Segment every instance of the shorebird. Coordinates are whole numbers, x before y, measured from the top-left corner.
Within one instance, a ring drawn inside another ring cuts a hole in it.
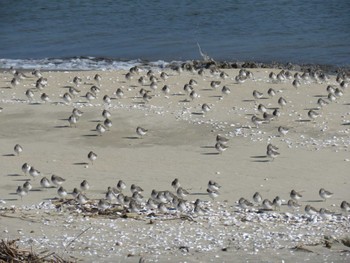
[[[126,184],[121,180],[119,180],[117,184],[117,189],[121,192],[126,188]]]
[[[292,84],[295,88],[299,88],[301,86],[301,82],[297,79],[293,80]]]
[[[50,185],[50,181],[45,177],[43,177],[40,181],[40,185],[44,188],[48,188],[52,185]]]
[[[131,192],[133,193],[138,192],[139,193],[143,192],[143,189],[141,187],[134,184],[132,184],[130,188]]]
[[[196,80],[192,79],[191,78],[188,84],[191,86],[197,86],[198,84]]]
[[[176,192],[177,196],[182,199],[186,197],[189,193],[189,192],[181,187],[179,187]]]
[[[279,131],[280,135],[285,136],[289,131],[289,129],[285,127],[281,126],[278,127],[278,133]]]
[[[142,86],[146,85],[146,81],[145,77],[141,76],[138,80],[138,83],[142,85]]]
[[[88,180],[83,180],[80,185],[80,189],[85,192],[85,191],[89,190],[90,186],[88,182],[86,181]]]
[[[80,77],[76,76],[73,78],[73,82],[76,86],[80,86],[79,85],[82,81],[82,79]]]
[[[219,192],[216,190],[215,190],[208,188],[207,191],[210,198],[214,200],[216,198],[219,196]]]
[[[151,82],[150,87],[153,91],[157,90],[158,87],[156,82]]]
[[[275,96],[276,95],[276,91],[272,88],[270,88],[267,92],[267,93],[271,98]]]
[[[108,95],[104,95],[103,98],[103,102],[107,104],[110,104],[111,103],[111,99]]]
[[[66,180],[63,178],[54,174],[51,177],[51,181],[54,185],[58,187],[62,185]]]
[[[72,127],[72,126],[76,127],[76,124],[78,120],[78,117],[73,114],[68,118],[69,126]]]
[[[102,79],[101,75],[97,74],[94,76],[94,79],[99,86]]]
[[[216,191],[218,191],[221,187],[220,185],[212,180],[209,180],[208,185],[208,189]]]
[[[258,111],[262,113],[263,113],[267,112],[267,108],[262,104],[259,104],[257,107]]]
[[[60,186],[57,191],[58,196],[62,198],[62,199],[66,199],[65,198],[67,195],[67,191],[61,186]]]
[[[133,78],[133,73],[129,72],[125,74],[125,78],[128,80],[132,80]]]
[[[263,93],[260,92],[256,90],[254,90],[253,93],[252,92],[254,98],[257,99],[257,100],[262,98],[263,97]]]
[[[64,93],[63,98],[63,99],[67,105],[68,104],[72,101],[72,96],[68,93]]]
[[[28,193],[29,192],[25,190],[22,186],[18,186],[18,187],[16,191],[17,195],[18,195],[22,198],[20,199],[23,200],[23,196],[27,195]]]
[[[81,91],[76,88],[71,86],[70,86],[68,91],[69,91],[70,94],[75,97],[75,96],[79,95],[80,92]]]
[[[183,88],[184,91],[188,94],[190,94],[193,90],[192,86],[188,84],[185,84]]]
[[[229,142],[229,139],[219,134],[216,136],[216,142],[218,142],[225,145]]]
[[[88,91],[85,96],[86,98],[89,102],[95,99],[96,99],[96,97],[93,93]]]
[[[327,97],[330,102],[332,102],[336,101],[337,98],[336,97],[333,93],[329,93]]]
[[[278,101],[278,103],[282,108],[287,105],[287,101],[282,97],[280,97]]]
[[[282,205],[282,201],[279,196],[276,196],[273,200],[272,204],[273,204],[274,207],[275,205],[275,209],[280,210],[280,208]]]
[[[227,150],[228,146],[225,146],[227,145],[220,143],[222,142],[217,142],[215,145],[215,149],[220,153],[225,152],[223,151]]]
[[[297,209],[302,205],[300,205],[295,201],[291,199],[291,200],[288,201],[287,204],[289,208],[293,210]]]
[[[274,72],[270,72],[269,74],[269,78],[272,82],[276,82],[277,80],[277,76]]]
[[[152,96],[147,94],[149,93],[147,92],[143,94],[142,98],[146,104],[147,103],[152,99]]]
[[[93,165],[94,162],[97,158],[97,154],[92,151],[91,150],[88,154],[88,156],[87,156],[89,160],[90,160],[92,165]]]
[[[309,205],[306,205],[304,210],[305,210],[306,213],[310,215],[317,215],[319,211],[315,208]]]
[[[232,92],[231,91],[227,86],[223,86],[222,90],[221,91],[223,95],[228,95]]]
[[[291,189],[290,196],[291,198],[296,201],[300,200],[302,197],[302,195],[301,194],[297,192],[293,189],[292,191]]]
[[[262,197],[259,192],[255,192],[253,196],[253,200],[255,203],[260,204],[262,200]]]
[[[169,75],[165,72],[161,72],[160,76],[163,80],[167,80],[169,77]]]
[[[14,146],[14,151],[17,156],[21,155],[19,154],[23,152],[23,149],[21,145],[17,144]]]
[[[267,145],[267,150],[271,150],[276,151],[280,149],[276,146],[270,143]]]
[[[318,114],[314,109],[313,111],[312,109],[308,111],[308,116],[310,119],[314,119],[319,116],[319,112]]]
[[[328,102],[321,98],[319,98],[317,102],[317,103],[320,107],[321,108],[322,108],[328,104],[330,104]]]
[[[99,124],[96,125],[96,130],[99,134],[101,137],[103,133],[106,132],[106,127],[103,125],[99,123]]]
[[[79,193],[77,197],[77,199],[80,205],[83,205],[87,203],[88,202],[88,198],[84,195],[85,194]]]
[[[49,96],[45,93],[42,93],[40,97],[43,102],[49,102],[50,100]]]
[[[323,188],[322,187],[319,191],[319,194],[321,198],[325,201],[331,197],[332,197],[333,193],[332,193],[328,191]]]
[[[103,199],[100,199],[97,206],[98,206],[98,209],[103,211],[109,208],[110,206],[110,205],[107,200]]]
[[[118,88],[115,93],[117,98],[121,99],[122,98],[124,97],[124,93],[121,88]]]
[[[102,115],[105,119],[109,119],[111,117],[111,113],[107,110],[104,110],[102,111]]]
[[[165,95],[169,95],[170,93],[170,89],[168,85],[164,85],[162,89],[162,91]]]
[[[83,112],[76,108],[75,107],[72,111],[72,114],[77,117],[79,118],[80,117],[83,115]]]
[[[341,208],[343,212],[347,213],[350,212],[350,203],[346,201],[342,201],[341,205],[340,203],[340,208]]]
[[[137,132],[138,136],[142,137],[141,138],[147,134],[148,130],[143,128],[139,126],[136,128],[136,134]]]
[[[29,181],[26,181],[23,185],[23,189],[27,191],[28,193],[32,188],[32,186]]]
[[[280,155],[280,153],[271,149],[267,149],[266,155],[268,156],[266,157],[272,158],[272,161],[274,161],[274,159]]]
[[[34,93],[32,89],[27,89],[25,93],[25,94],[30,101],[32,101],[34,97]]]
[[[320,216],[324,219],[327,220],[329,220],[333,218],[334,213],[333,213],[330,211],[324,208],[321,208],[319,211]]]
[[[25,176],[26,175],[28,174],[31,167],[28,163],[24,163],[22,166],[22,168],[21,168]]]
[[[181,186],[179,181],[178,178],[176,178],[172,181],[171,185],[175,190],[175,191]]]
[[[228,74],[224,72],[221,72],[220,75],[221,78],[225,80],[226,79],[228,78]]]
[[[239,199],[238,203],[240,208],[245,210],[248,209],[249,209],[253,207],[253,204],[244,198],[243,197]]]
[[[267,120],[256,117],[258,116],[253,115],[251,118],[252,123],[257,127],[255,128],[259,128],[260,125],[268,122]]]
[[[198,93],[195,92],[195,90],[192,90],[189,96],[190,96],[190,97],[192,101],[197,98],[199,97]]]
[[[273,208],[273,204],[270,200],[266,199],[264,199],[262,203],[263,208],[267,210],[272,210]]]
[[[19,86],[20,82],[18,78],[14,77],[11,81],[12,82],[10,82],[12,87],[15,88],[18,84]]]
[[[29,170],[29,173],[34,179],[40,175],[40,172],[32,166],[31,166]]]
[[[112,127],[112,121],[111,120],[107,118],[106,120],[105,118],[104,125],[108,130]]]
[[[203,103],[205,104],[202,104],[201,108],[203,112],[204,113],[209,112],[211,108],[210,107],[207,103]]]

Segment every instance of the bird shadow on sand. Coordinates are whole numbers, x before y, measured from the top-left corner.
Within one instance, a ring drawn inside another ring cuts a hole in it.
[[[70,128],[70,126],[68,125],[58,125],[54,126],[54,128]]]
[[[256,100],[250,99],[246,99],[242,100],[242,102],[254,102]]]
[[[346,126],[350,125],[350,122],[347,122],[340,125],[345,126]]]
[[[311,120],[307,119],[302,119],[300,120],[295,120],[295,122],[299,122],[302,123],[307,122],[311,122]]]
[[[12,157],[16,155],[14,154],[4,154],[1,156],[8,157]]]
[[[214,146],[201,146],[200,148],[208,149],[212,149],[216,147]]]
[[[73,165],[87,165],[90,163],[84,162],[75,162],[77,163],[73,163]]]
[[[203,91],[212,91],[214,89],[204,88],[199,90]]]
[[[250,156],[250,158],[258,159],[267,158],[267,156],[265,155],[257,155],[255,156]]]
[[[97,123],[101,122],[101,120],[90,120],[89,122]]]
[[[21,174],[8,174],[7,176],[15,177],[22,176]]]
[[[96,137],[99,135],[95,134],[85,134],[81,136],[85,137]],[[95,130],[94,129],[94,131],[95,131]]]
[[[304,110],[315,110],[316,111],[321,109],[314,107],[310,107],[312,108],[304,108]]]
[[[212,95],[207,97],[216,98],[221,98],[223,96],[219,95]]]
[[[320,202],[324,202],[324,200],[319,199],[317,200],[306,200],[303,202],[314,202],[315,203]]]
[[[183,99],[185,100],[180,100],[179,102],[183,103],[187,103],[191,101],[187,99]]]
[[[1,199],[4,201],[8,201],[6,202],[11,201],[16,201],[19,199],[13,198],[5,198],[7,199]],[[9,193],[12,194],[13,196],[13,193]]]
[[[135,139],[139,139],[139,137],[133,136],[127,136],[125,137],[121,137],[124,139],[130,139],[134,140]]]
[[[192,115],[205,115],[201,112],[191,112]]]
[[[22,182],[26,182],[30,180],[27,179],[16,179],[12,181]]]
[[[188,195],[206,195],[207,197],[208,193],[204,192],[197,192],[199,193],[193,192],[195,193],[191,193]]]
[[[201,155],[218,155],[221,153],[217,152],[208,152],[204,153],[201,153]]]
[[[184,96],[187,94],[178,93],[175,93],[171,94],[171,96]]]
[[[324,95],[315,95],[312,97],[321,98],[326,98],[328,96]]]
[[[254,162],[262,162],[260,163],[270,162],[271,160],[265,158],[269,157],[265,155],[258,155],[260,156],[256,155],[258,156],[252,156],[249,158],[255,159],[251,161]]]
[[[38,102],[31,102],[27,104],[32,105],[36,105],[34,106],[38,105],[42,105],[42,103]]]

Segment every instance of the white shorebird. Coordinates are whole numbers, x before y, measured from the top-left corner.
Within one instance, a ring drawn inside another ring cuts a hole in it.
[[[21,155],[19,154],[23,152],[23,149],[21,145],[17,144],[14,146],[14,151],[17,156]]]
[[[51,177],[51,181],[54,185],[58,187],[62,185],[66,180],[63,178],[54,174]]]
[[[324,189],[325,188],[321,188],[319,191],[319,194],[321,198],[325,201],[330,198],[332,197],[333,193]]]
[[[97,154],[92,151],[91,150],[88,154],[88,159],[91,161],[92,165],[97,158]]]
[[[137,132],[138,136],[142,137],[146,135],[148,131],[148,130],[139,126],[136,128],[136,134]]]

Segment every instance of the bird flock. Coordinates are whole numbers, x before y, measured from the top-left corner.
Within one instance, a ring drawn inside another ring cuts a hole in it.
[[[118,87],[114,93],[103,95],[103,79],[102,74],[97,74],[91,79],[85,80],[78,76],[73,77],[70,85],[66,87],[68,91],[63,94],[58,101],[53,102],[48,93],[43,91],[50,81],[38,70],[34,70],[31,78],[18,70],[12,69],[13,78],[10,82],[12,89],[17,89],[23,81],[32,78],[37,78],[32,87],[24,91],[29,103],[38,103],[36,97],[40,97],[41,103],[53,103],[74,106],[71,114],[67,119],[68,123],[67,127],[76,128],[85,112],[78,106],[91,103],[101,99],[105,108],[100,115],[105,119],[98,123],[94,129],[97,135],[101,136],[113,129],[112,114],[108,109],[114,100],[119,101],[126,97],[130,91],[138,91],[134,98],[142,105],[151,105],[154,98],[162,94],[165,98],[180,95],[184,98],[183,103],[192,103],[201,97],[199,85],[194,76],[216,77],[216,80],[211,80],[206,88],[215,91],[220,90],[219,100],[223,100],[232,93],[228,85],[222,85],[223,81],[231,79],[234,84],[239,85],[247,81],[254,81],[254,74],[246,69],[241,69],[237,76],[230,76],[222,70],[215,67],[197,69],[190,64],[186,63],[169,72],[156,72],[152,69],[144,70],[137,66],[132,67],[125,74],[125,80],[129,88]],[[173,191],[166,190],[160,191],[153,189],[150,197],[145,198],[141,187],[134,184],[130,185],[130,192],[126,191],[127,185],[120,179],[115,186],[109,186],[104,196],[99,199],[89,200],[88,195],[90,185],[87,180],[83,180],[80,185],[68,192],[64,186],[66,179],[56,175],[45,176],[31,164],[23,163],[22,168],[23,175],[29,175],[33,178],[17,188],[16,192],[21,199],[31,191],[34,183],[38,180],[42,188],[47,189],[53,188],[57,189],[57,197],[64,199],[71,198],[81,205],[92,204],[102,211],[114,206],[120,206],[132,213],[147,213],[153,210],[163,214],[172,213],[191,213],[202,216],[208,212],[202,200],[198,198],[193,202],[186,200],[187,195],[196,195],[196,193],[191,193],[180,185],[179,179],[174,179],[171,184]],[[292,87],[297,91],[308,83],[313,82],[324,84],[327,94],[317,100],[311,109],[306,109],[308,118],[305,122],[314,122],[322,115],[322,111],[331,103],[337,102],[343,95],[347,88],[350,81],[349,76],[343,72],[338,73],[336,79],[337,85],[327,85],[329,79],[328,75],[319,70],[293,74],[287,70],[282,70],[277,73],[271,72],[268,77],[271,84],[290,82]],[[280,96],[275,107],[266,106],[262,102],[280,95],[280,91],[270,87],[265,94],[257,90],[253,90],[252,95],[255,108],[250,120],[254,126],[250,129],[257,129],[278,120],[288,106],[288,98]],[[242,197],[237,202],[238,207],[244,210],[252,210],[257,209],[266,211],[279,210],[284,204],[294,211],[299,209],[302,194],[292,190],[290,194],[290,200],[286,201],[277,196],[273,200],[263,199],[257,191],[254,195],[252,202]],[[185,70],[194,75],[180,90],[173,88],[166,81],[175,74],[180,74]],[[217,133],[214,148],[220,155],[229,148],[229,137]],[[327,220],[333,217],[334,213],[324,208],[318,209],[306,204],[304,211],[310,215],[319,215]],[[211,179],[206,186],[207,190],[205,194],[214,200],[220,195],[219,190],[221,186]],[[280,155],[279,148],[270,142],[266,149],[266,156],[273,161]],[[141,139],[153,130],[138,125],[135,129],[136,137]],[[202,103],[200,107],[203,116],[212,110],[213,105],[209,103]],[[92,167],[99,157],[93,150],[86,155]],[[324,201],[332,197],[333,193],[321,188],[319,194]],[[278,126],[277,132],[282,137],[288,136],[289,128],[284,126]],[[346,200],[339,205],[345,214],[350,211],[350,205]],[[17,143],[14,147],[15,155],[20,156],[23,151],[23,147]],[[91,86],[87,91],[86,86]],[[162,86],[159,92],[158,86]]]

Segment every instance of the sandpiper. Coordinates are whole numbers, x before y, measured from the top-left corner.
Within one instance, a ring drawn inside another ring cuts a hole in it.
[[[221,91],[223,95],[228,95],[232,92],[231,91],[227,86],[223,86],[222,90]]]
[[[222,144],[226,145],[229,141],[229,139],[219,134],[216,136],[216,142],[220,142]]]
[[[276,151],[280,149],[276,146],[270,143],[267,145],[267,150],[271,150]]]
[[[164,203],[160,203],[158,206],[158,210],[159,212],[164,214],[168,213],[168,209]]]
[[[83,191],[85,191],[89,190],[90,186],[88,182],[86,181],[88,180],[83,180],[80,185],[80,189]]]
[[[260,92],[256,90],[254,90],[253,93],[252,92],[254,98],[257,99],[261,99],[263,97],[263,93]]]
[[[31,167],[28,163],[24,163],[22,166],[22,168],[21,168],[25,176],[26,175],[28,174]]]
[[[106,127],[102,124],[98,123],[96,126],[96,130],[99,134],[101,137],[103,133],[106,132]]]
[[[27,89],[25,93],[25,94],[30,101],[32,101],[34,97],[34,93],[32,89]]]
[[[54,185],[58,187],[62,185],[66,180],[63,178],[54,174],[51,177],[51,181]]]
[[[300,200],[302,197],[302,195],[301,194],[297,192],[293,189],[292,191],[291,189],[290,196],[291,198],[296,201]]]
[[[68,91],[69,91],[70,94],[75,97],[75,96],[79,95],[80,92],[81,91],[76,88],[71,86],[70,86]]]
[[[190,96],[190,97],[192,101],[197,98],[199,97],[198,92],[197,94],[195,90],[192,90],[189,96]]]
[[[49,96],[45,93],[42,93],[40,97],[43,102],[49,102],[50,100]]]
[[[321,208],[319,211],[320,216],[324,219],[327,220],[329,220],[333,218],[334,213],[333,213],[330,211],[324,208]]]
[[[97,74],[94,76],[94,79],[99,86],[102,79],[101,75]]]
[[[238,203],[240,208],[245,210],[247,209],[251,209],[249,208],[253,207],[253,204],[244,198],[243,197],[239,199]]]
[[[95,99],[96,99],[96,97],[93,93],[88,91],[85,96],[86,98],[89,102]]]
[[[172,181],[171,185],[175,190],[175,191],[181,186],[179,181],[178,178],[176,178]]]
[[[320,107],[321,108],[322,108],[328,104],[330,104],[328,102],[321,98],[319,98],[317,102],[317,103]]]
[[[262,200],[262,197],[259,192],[255,192],[253,196],[253,200],[255,203],[260,204]]]
[[[139,126],[136,128],[136,134],[137,132],[138,136],[142,137],[146,135],[148,131],[148,130],[143,128]]]
[[[259,104],[257,108],[259,112],[263,113],[267,112],[267,108],[262,104]]]
[[[279,131],[280,135],[285,136],[289,131],[289,129],[285,127],[281,126],[278,127],[278,133]]]
[[[203,103],[205,104],[202,104],[201,108],[203,112],[204,113],[205,113],[209,112],[211,108],[210,107],[207,103]]]
[[[321,198],[325,201],[330,198],[332,197],[333,193],[330,193],[332,192],[326,190],[323,188],[322,187],[319,191],[319,194]]]
[[[112,127],[112,121],[111,120],[107,118],[106,120],[105,118],[104,125],[108,130]]]
[[[103,98],[103,102],[107,104],[110,104],[111,103],[111,99],[108,95],[104,95]]]
[[[270,200],[266,199],[264,199],[262,203],[263,208],[267,210],[272,210],[273,208],[273,204]]]
[[[83,112],[76,108],[75,107],[72,111],[72,114],[77,117],[81,117],[83,114]]]
[[[225,152],[223,151],[227,150],[228,146],[226,146],[226,145],[219,142],[218,141],[215,145],[215,149],[220,153]]]
[[[49,182],[48,178],[44,177],[40,180],[40,185],[44,188],[48,188],[52,185],[50,185],[50,180]]]
[[[337,99],[335,95],[331,93],[329,93],[327,97],[330,102],[333,102],[337,100],[335,99]]]
[[[29,173],[34,179],[40,175],[40,172],[32,166],[31,165],[29,172]]]
[[[14,151],[17,156],[19,156],[22,151],[23,153],[23,149],[21,145],[17,144],[14,146]]]
[[[219,196],[219,192],[216,190],[215,190],[208,188],[207,191],[210,198],[214,200],[216,198]]]
[[[29,181],[26,181],[23,185],[23,189],[27,191],[28,193],[32,188],[32,186]]]
[[[18,186],[18,187],[16,191],[17,195],[18,195],[22,198],[20,199],[23,200],[23,196],[27,195],[28,193],[29,192],[25,190],[22,186]]]
[[[341,205],[340,203],[340,208],[341,208],[343,212],[347,213],[350,212],[350,203],[346,201],[342,201]]]
[[[302,205],[300,205],[295,201],[291,199],[287,202],[288,207],[293,210],[297,209]]]
[[[260,125],[267,122],[265,119],[258,118],[257,116],[253,115],[251,118],[252,123],[257,127],[255,128],[259,128]]]
[[[121,99],[122,98],[124,97],[124,93],[121,88],[118,88],[115,93],[117,98]]]
[[[267,152],[266,153],[267,157],[272,158],[272,161],[280,155],[280,153],[271,149],[267,149]]]
[[[309,205],[306,205],[304,210],[305,210],[306,213],[310,215],[317,215],[319,211],[315,208]]]
[[[77,197],[77,199],[79,203],[79,204],[83,205],[87,203],[88,201],[88,199],[84,194],[80,193],[79,193]]]
[[[73,82],[76,86],[80,86],[79,85],[82,81],[82,79],[80,77],[76,76],[73,78]]]
[[[72,96],[68,93],[64,93],[63,98],[63,99],[67,105],[68,104],[72,101]]]
[[[269,78],[272,82],[276,82],[277,80],[277,76],[274,72],[270,72],[269,74]]]
[[[208,189],[216,191],[218,191],[221,187],[218,183],[212,180],[209,180],[208,185]]]
[[[97,154],[92,151],[90,151],[87,156],[90,161],[91,161],[92,165],[93,165],[94,162],[97,158]]]
[[[121,192],[126,188],[126,184],[121,180],[119,180],[117,184],[117,189]]]
[[[183,88],[184,91],[188,94],[190,94],[193,90],[192,86],[188,84],[185,84]]]
[[[170,89],[168,85],[164,85],[162,89],[162,91],[165,95],[169,95],[170,93]]]
[[[272,204],[274,205],[275,209],[280,210],[281,204],[282,206],[282,201],[279,196],[276,196],[273,200]]]
[[[158,86],[156,82],[151,82],[150,87],[151,89],[155,91],[156,89],[157,91]]]
[[[318,114],[315,110],[312,109],[308,111],[308,116],[310,119],[314,119],[319,116],[319,112]]]
[[[222,72],[221,71],[220,76],[222,79],[227,79],[228,78],[228,74],[224,72]]]
[[[177,190],[176,193],[178,197],[182,199],[186,197],[189,193],[188,191],[184,189],[180,186]]]
[[[163,80],[167,80],[169,77],[169,75],[165,72],[161,72],[160,76]]]
[[[138,83],[142,85],[142,86],[146,85],[146,81],[145,77],[141,76],[138,80]]]
[[[69,125],[70,127],[74,126],[75,128],[78,120],[78,117],[73,114],[71,115],[70,115],[68,119]]]
[[[143,94],[142,98],[145,103],[148,103],[152,98],[152,96],[147,94],[149,93],[147,92]]]
[[[276,91],[272,88],[270,88],[267,92],[267,93],[271,98],[275,96],[276,95]]]
[[[12,82],[10,82],[12,87],[15,87],[20,84],[20,82],[18,78],[14,77],[11,81]]]
[[[278,101],[278,103],[282,108],[287,105],[287,101],[282,97],[280,97]]]
[[[297,79],[294,79],[292,83],[292,84],[295,88],[299,88],[301,86],[301,82]]]
[[[110,206],[109,202],[105,199],[100,199],[97,206],[98,206],[98,209],[103,211],[109,208]]]
[[[104,110],[102,111],[102,115],[105,119],[109,119],[111,117],[111,113],[107,110]]]
[[[140,193],[144,191],[143,190],[141,187],[134,184],[132,184],[130,188],[130,189],[132,193],[136,192]]]
[[[63,199],[65,199],[65,198],[67,195],[67,191],[61,186],[60,186],[57,191],[57,193],[59,196],[60,197]]]

